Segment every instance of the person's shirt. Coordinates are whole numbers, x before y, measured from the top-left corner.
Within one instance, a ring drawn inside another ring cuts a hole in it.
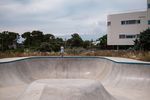
[[[64,51],[64,47],[62,45],[61,47],[61,53],[65,52]]]

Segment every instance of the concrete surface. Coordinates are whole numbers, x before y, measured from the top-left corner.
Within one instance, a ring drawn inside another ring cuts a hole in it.
[[[38,80],[32,83],[20,97],[19,100],[115,100],[104,88],[99,81],[94,80],[82,79],[46,79],[42,80]]]
[[[17,59],[13,58],[12,60],[8,59],[4,59],[0,60],[0,100],[27,100],[23,98],[33,89],[42,94],[34,97],[38,98],[40,95],[40,99],[34,99],[37,100],[55,100],[53,99],[47,99],[47,93],[50,92],[51,86],[49,89],[50,84],[53,84],[52,80],[57,80],[57,84],[63,81],[66,87],[70,85],[72,86],[72,90],[73,92],[77,85],[73,84],[75,80],[80,83],[84,83],[86,85],[79,85],[80,88],[83,89],[82,86],[89,86],[86,90],[90,90],[89,82],[93,82],[93,84],[98,84],[94,86],[99,87],[99,92],[92,92],[96,94],[99,93],[99,95],[103,95],[102,98],[94,99],[85,99],[88,100],[111,100],[115,98],[115,100],[150,100],[150,65],[148,62],[144,62],[134,61],[130,59],[123,59],[122,57],[119,62],[119,58],[97,57],[67,57],[63,58],[55,57],[29,57],[25,58],[21,58]],[[40,91],[43,87],[37,86],[42,81],[44,85],[44,90],[46,91]],[[84,100],[76,98],[71,100]],[[89,80],[84,82],[83,82],[85,78]],[[57,85],[57,87],[61,87],[61,85]],[[70,95],[74,95],[70,91]],[[68,99],[61,99],[64,100],[70,100]],[[46,84],[45,81],[49,81]],[[64,91],[67,91],[65,87]],[[34,100],[33,98],[28,100]],[[49,88],[45,88],[45,86],[48,87]],[[79,98],[81,97],[83,96],[79,96]],[[84,97],[84,92],[83,95]]]

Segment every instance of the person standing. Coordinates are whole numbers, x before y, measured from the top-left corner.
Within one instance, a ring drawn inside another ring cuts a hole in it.
[[[64,47],[62,45],[60,48],[61,57],[65,56],[64,55]]]

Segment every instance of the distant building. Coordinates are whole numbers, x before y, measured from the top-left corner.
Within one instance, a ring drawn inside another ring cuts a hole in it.
[[[107,35],[108,33],[107,40],[107,44],[110,45],[116,46],[127,45],[132,45],[134,44],[134,40],[139,36],[140,32],[144,31],[145,30],[150,27],[150,0],[147,0],[147,11],[143,11],[127,13],[116,14],[108,15],[107,22]]]

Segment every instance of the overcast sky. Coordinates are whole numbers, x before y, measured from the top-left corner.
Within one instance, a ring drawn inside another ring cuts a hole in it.
[[[110,14],[125,11],[132,11],[145,10],[146,8],[146,0],[0,0],[0,30],[1,32],[5,30],[18,32],[21,33],[28,31],[36,30],[40,30],[44,32],[45,33],[51,33],[58,36],[65,36],[69,35],[73,33],[78,33],[86,38],[96,38],[96,37],[106,33],[106,25],[107,15]]]

